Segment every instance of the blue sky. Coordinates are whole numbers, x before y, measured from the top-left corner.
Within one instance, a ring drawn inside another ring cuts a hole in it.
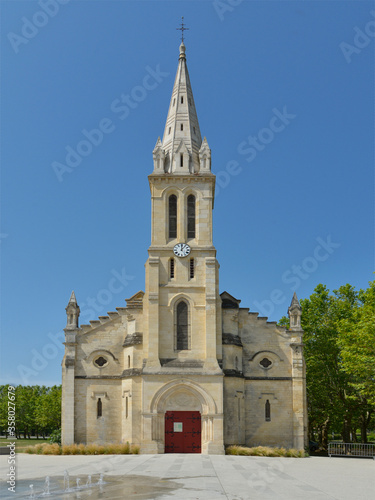
[[[212,170],[218,176],[214,215],[214,240],[220,267],[220,288],[242,300],[241,305],[277,321],[285,314],[295,289],[299,298],[308,297],[320,282],[332,290],[347,283],[363,289],[373,277],[374,217],[374,59],[375,3],[363,1],[136,1],[71,1],[67,3],[40,1],[1,2],[1,122],[2,132],[1,177],[2,211],[0,244],[2,257],[1,320],[1,383],[55,384],[61,382],[62,331],[66,323],[65,307],[74,288],[84,323],[125,305],[124,300],[144,287],[144,265],[150,240],[150,197],[147,176],[153,169],[152,152],[158,136],[162,136],[178,60],[179,34],[177,30],[182,14],[189,29],[185,35],[187,60],[202,136],[206,136],[212,151]],[[106,131],[89,150],[84,148],[74,167],[66,164],[67,147],[75,150],[87,133],[101,126]],[[121,94],[133,96],[128,110],[117,111]],[[53,167],[54,161],[68,167],[57,175]],[[152,89],[144,86],[146,76],[154,74]]]

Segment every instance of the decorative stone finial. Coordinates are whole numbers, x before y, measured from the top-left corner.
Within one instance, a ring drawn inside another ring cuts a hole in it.
[[[179,49],[180,49],[180,58],[186,58],[185,52],[186,50],[186,48],[183,42],[182,42]]]

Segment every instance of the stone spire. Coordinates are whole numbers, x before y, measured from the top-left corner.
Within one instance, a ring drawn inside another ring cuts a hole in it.
[[[77,303],[77,302],[74,291],[72,291],[68,304],[66,308],[67,320],[66,330],[74,330],[78,328],[78,320],[80,313],[80,309]]]
[[[301,330],[301,321],[302,309],[299,302],[297,297],[296,292],[294,292],[290,307],[288,309],[288,314],[290,321],[290,330]]]
[[[154,173],[192,174],[200,172],[210,172],[211,162],[211,153],[206,140],[202,143],[202,139],[197,115],[188,71],[186,63],[185,46],[183,41],[180,46],[180,50],[179,61],[164,132],[163,140],[158,139],[153,153],[154,161]]]

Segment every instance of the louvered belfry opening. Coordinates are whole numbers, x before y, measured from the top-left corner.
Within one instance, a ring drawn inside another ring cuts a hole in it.
[[[169,275],[170,279],[173,279],[175,276],[175,262],[174,258],[172,258],[170,259],[169,268]]]
[[[190,261],[189,274],[189,278],[192,279],[194,278],[195,272],[195,265],[194,258],[191,258]]]
[[[177,198],[174,194],[169,197],[169,238],[177,238]]]
[[[195,238],[195,206],[195,196],[193,195],[189,195],[187,199],[187,234],[188,238]]]
[[[185,350],[189,349],[188,326],[188,306],[186,302],[182,301],[177,305],[176,315],[177,313],[177,335],[176,344],[177,350]]]

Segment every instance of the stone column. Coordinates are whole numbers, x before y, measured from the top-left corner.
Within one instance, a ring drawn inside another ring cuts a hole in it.
[[[64,329],[66,341],[65,344],[65,353],[62,364],[62,445],[74,444],[74,423],[75,401],[75,374],[76,342],[76,334],[78,333],[78,329],[73,331],[73,330]]]
[[[290,325],[292,356],[292,377],[293,411],[293,448],[302,449],[307,445],[307,412],[306,389],[306,381],[305,364],[303,356],[303,346],[302,342],[303,336],[303,331],[301,325],[301,321],[302,309],[299,303],[296,293],[294,292],[291,304],[288,309],[288,313],[290,321]]]
[[[306,402],[305,371],[304,362],[302,354],[302,344],[299,339],[293,339],[291,345],[293,354],[292,355],[292,380],[293,402],[293,447],[297,449],[303,449],[307,444],[305,438],[307,434],[306,422],[307,407]]]
[[[217,262],[215,257],[206,257],[206,278],[205,282],[206,288],[206,320],[205,329],[206,351],[204,370],[207,370],[222,373],[219,367],[216,356],[216,327],[217,323],[216,310],[217,305],[216,286],[216,268]]]
[[[77,303],[75,295],[73,291],[66,309],[67,319],[67,325],[64,330],[65,336],[65,352],[62,364],[62,423],[62,445],[74,444],[74,432],[75,396],[75,374],[76,344],[76,337],[80,330],[78,323],[80,309]]]
[[[148,320],[148,330],[146,350],[146,364],[144,368],[144,373],[148,373],[158,371],[160,370],[159,349],[159,267],[160,261],[159,257],[151,257],[150,255],[148,262],[148,292],[145,297],[147,298],[148,302],[147,306]]]

